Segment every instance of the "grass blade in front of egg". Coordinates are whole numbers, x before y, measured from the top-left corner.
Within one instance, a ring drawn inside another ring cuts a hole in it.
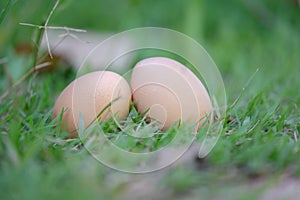
[[[143,152],[151,152],[156,151],[168,145],[173,141],[177,134],[179,134],[182,132],[188,132],[192,133],[192,127],[191,125],[176,123],[166,131],[160,131],[154,120],[148,122],[145,116],[147,112],[139,114],[136,110],[133,103],[131,105],[130,112],[127,118],[122,121],[118,122],[115,120],[115,116],[105,121],[97,122],[99,130],[94,127],[94,131],[103,132],[104,135],[114,144],[125,151],[138,153]],[[91,128],[84,134],[91,134]],[[104,108],[109,110],[111,103]],[[104,111],[102,110],[97,117],[99,117]],[[92,135],[89,137],[95,137]]]
[[[113,119],[109,120],[105,122],[101,122],[100,125],[103,130],[105,134],[114,144],[123,149],[130,152],[149,152],[151,145],[155,140],[153,137],[136,137],[136,135],[142,136],[141,135],[145,136],[151,132],[151,135],[155,135],[159,132],[158,128],[154,126],[154,122],[148,123],[144,120],[145,113],[138,114],[132,103],[130,112],[128,117],[123,121],[117,124]]]

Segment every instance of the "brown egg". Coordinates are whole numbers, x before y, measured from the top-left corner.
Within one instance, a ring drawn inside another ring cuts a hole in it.
[[[85,128],[97,119],[97,115],[99,121],[107,120],[113,116],[115,116],[117,120],[121,120],[128,116],[131,99],[131,90],[126,80],[121,76],[113,72],[107,71],[98,71],[96,72],[88,73],[76,79],[65,88],[56,101],[53,113],[53,118],[61,114],[62,110],[66,110],[63,115],[62,124],[68,132],[76,133],[79,126],[79,117],[81,113]]]
[[[212,112],[212,107],[209,96],[205,88],[199,79],[186,67],[180,63],[169,58],[161,57],[155,57],[151,58],[145,59],[136,64],[131,75],[131,88],[135,105],[139,113],[143,113],[149,109],[147,116],[155,120],[162,130],[166,130],[175,123],[179,121],[197,125],[197,129],[206,121],[206,117]]]

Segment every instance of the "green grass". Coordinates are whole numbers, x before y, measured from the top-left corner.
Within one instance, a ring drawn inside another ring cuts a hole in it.
[[[31,69],[35,59],[35,52],[29,49],[29,53],[16,51],[21,45],[33,46],[32,39],[36,37],[34,29],[18,25],[21,22],[43,24],[54,3],[54,1],[16,1],[9,11],[6,2],[0,2],[1,9],[0,32],[0,59],[5,58],[0,67],[0,94],[8,93],[0,100],[0,199],[131,199],[132,196],[138,199],[137,195],[152,196],[158,199],[202,199],[254,199],[259,197],[275,185],[281,177],[288,176],[298,180],[300,175],[300,146],[299,142],[300,122],[299,65],[300,44],[299,7],[291,1],[283,1],[275,3],[271,0],[255,1],[251,4],[231,0],[226,2],[202,0],[197,10],[190,5],[177,1],[157,1],[156,3],[131,0],[123,1],[120,6],[114,1],[67,1],[55,12],[50,24],[106,31],[120,31],[139,26],[162,26],[180,31],[192,36],[202,44],[211,55],[218,66],[224,79],[229,105],[240,98],[228,111],[224,131],[214,149],[203,159],[196,159],[196,155],[184,163],[170,167],[160,172],[141,175],[124,174],[108,168],[93,159],[82,145],[79,139],[66,139],[67,134],[58,127],[59,118],[52,120],[52,111],[56,97],[76,76],[72,68],[60,60],[56,60],[52,66],[31,74],[26,80],[11,88],[16,83]],[[173,132],[179,131],[175,126],[165,135],[159,134],[148,140],[129,139],[117,129],[113,123],[108,122],[101,125],[114,142],[128,150],[136,152],[158,149],[170,141]],[[132,109],[132,116],[127,119],[134,128],[143,119]],[[140,183],[146,185],[138,192],[132,192],[132,185]],[[171,4],[175,7],[172,12],[164,12]],[[259,69],[248,85],[247,82],[257,69]],[[202,23],[194,26],[200,16]],[[32,12],[33,7],[40,7],[36,12]],[[73,15],[75,9],[77,16]]]

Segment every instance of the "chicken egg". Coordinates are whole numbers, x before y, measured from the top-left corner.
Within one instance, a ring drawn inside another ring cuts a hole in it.
[[[211,121],[213,118],[207,118],[213,110],[209,96],[204,86],[194,73],[182,64],[172,59],[164,57],[153,57],[142,60],[135,65],[132,72],[130,85],[132,90],[133,99],[135,106],[139,113],[142,113],[147,111],[146,116],[155,121],[161,130],[166,130],[169,128],[175,123],[179,121],[195,125],[198,130],[206,120]]]
[[[85,128],[98,119],[98,121],[103,121],[115,116],[117,120],[121,120],[128,116],[131,100],[131,90],[126,80],[120,75],[110,71],[97,71],[86,74],[76,79],[67,86],[58,97],[55,104],[53,112],[53,118],[54,118],[61,114],[63,110],[62,125],[68,132],[73,133],[73,137],[77,134],[77,130],[79,126],[79,120],[81,114]]]

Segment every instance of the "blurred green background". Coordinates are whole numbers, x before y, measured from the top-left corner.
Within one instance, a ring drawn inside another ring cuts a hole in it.
[[[39,199],[43,198],[74,199],[123,199],[128,197],[132,199],[135,193],[130,190],[135,181],[143,186],[142,195],[159,199],[255,199],[264,195],[283,176],[287,174],[297,179],[300,173],[300,161],[298,136],[300,129],[299,116],[300,94],[300,3],[296,0],[184,0],[87,0],[83,1],[73,0],[61,0],[49,23],[53,26],[64,26],[108,33],[116,33],[133,28],[149,26],[173,29],[192,37],[204,47],[216,63],[224,79],[229,105],[233,102],[241,93],[250,77],[259,69],[245,91],[239,103],[229,114],[233,121],[226,126],[227,134],[221,137],[216,147],[204,161],[189,161],[192,166],[177,166],[156,174],[133,176],[117,172],[104,167],[88,156],[85,151],[74,151],[74,146],[78,145],[78,141],[67,141],[54,129],[51,114],[55,98],[60,92],[75,76],[75,72],[58,70],[45,74],[39,74],[20,86],[21,92],[11,92],[5,101],[1,101],[0,114],[1,139],[0,146],[0,199]],[[19,25],[21,22],[40,24],[44,23],[56,0],[0,0],[0,9],[4,17],[0,27],[0,88],[1,94],[30,69],[33,57],[32,50],[36,29]]]
[[[289,86],[298,81],[297,74],[298,70],[299,34],[300,25],[299,20],[299,3],[294,0],[281,0],[277,1],[267,0],[241,1],[231,0],[223,1],[191,0],[187,1],[177,0],[153,1],[131,0],[117,1],[91,0],[83,1],[63,0],[51,19],[49,25],[64,26],[104,32],[118,32],[138,27],[150,26],[170,28],[181,32],[193,38],[203,45],[219,67],[229,88],[228,93],[237,92],[250,76],[258,67],[261,71],[258,76],[267,76],[269,79],[259,78],[252,84],[255,92],[257,87],[273,88],[279,85],[286,88],[280,92],[282,96],[288,96],[294,99],[299,99],[299,95],[291,90]],[[7,48],[13,48],[18,45],[31,43],[35,29],[18,25],[21,22],[40,24],[46,19],[55,1],[37,1],[31,0],[21,1],[15,3],[0,28],[0,54],[5,54]],[[1,0],[0,8],[4,7],[7,1]]]

